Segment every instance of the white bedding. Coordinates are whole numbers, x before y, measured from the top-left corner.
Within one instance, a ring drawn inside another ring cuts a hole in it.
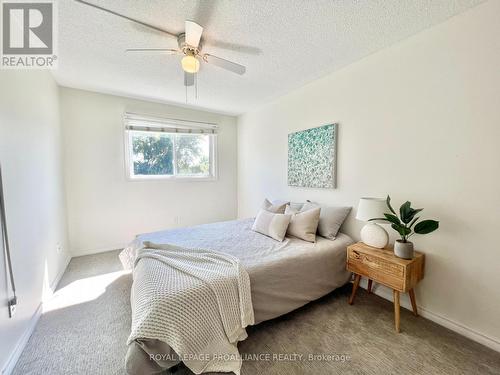
[[[127,344],[145,339],[156,339],[169,345],[183,360],[187,367],[197,374],[204,372],[233,372],[238,375],[242,364],[237,347],[237,342],[247,338],[245,327],[254,323],[253,309],[251,301],[249,276],[236,258],[229,255],[198,249],[188,249],[170,245],[157,245],[147,241],[144,248],[139,250],[134,269],[134,281],[131,294],[132,316],[132,328]],[[223,356],[230,356],[232,360],[226,360]]]

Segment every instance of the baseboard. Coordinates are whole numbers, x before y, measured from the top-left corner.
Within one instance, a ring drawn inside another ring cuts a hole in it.
[[[6,364],[2,370],[1,375],[10,375],[14,368],[26,345],[34,330],[38,321],[42,314],[42,304],[41,302],[35,312],[31,318],[28,326],[21,337],[18,341],[14,350],[11,354]]]
[[[421,316],[472,340],[490,348],[500,353],[500,341],[499,339],[487,336],[482,333],[478,332],[471,328],[433,312],[421,306],[418,306],[418,311]],[[393,295],[391,290],[381,285],[377,285],[372,290],[373,293],[383,298],[392,302],[393,300]],[[400,306],[412,311],[409,299],[403,296],[400,300]],[[366,289],[367,287],[367,281],[363,278],[359,285]]]
[[[25,347],[35,328],[37,323],[41,316],[43,312],[43,300],[38,306],[35,312],[30,319],[28,326],[25,330],[23,334],[17,343],[15,348],[8,359],[7,362],[1,372],[2,375],[9,375],[11,374]],[[49,286],[53,293],[55,290],[66,270],[68,265],[71,260],[71,256],[68,254],[64,254],[65,256],[64,265]]]
[[[107,252],[125,248],[128,245],[120,244],[118,245],[105,248],[96,249],[76,250],[71,251],[71,255],[72,257],[76,257],[95,254]]]

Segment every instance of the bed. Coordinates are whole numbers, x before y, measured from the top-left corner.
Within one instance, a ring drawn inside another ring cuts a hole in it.
[[[325,295],[348,282],[350,275],[345,266],[346,247],[353,242],[349,236],[339,233],[334,241],[317,236],[317,241],[313,243],[294,238],[286,238],[282,243],[251,230],[253,219],[244,219],[162,231],[139,235],[132,244],[120,253],[120,258],[125,268],[132,268],[137,251],[145,241],[174,245],[186,248],[199,248],[232,255],[238,259],[248,273],[251,286],[251,296],[254,312],[255,324],[283,315]],[[171,356],[154,356],[159,353],[174,353],[167,344],[158,340],[145,340],[136,340],[129,345],[126,361],[127,371],[131,374],[154,374],[175,365],[177,361],[170,360]]]

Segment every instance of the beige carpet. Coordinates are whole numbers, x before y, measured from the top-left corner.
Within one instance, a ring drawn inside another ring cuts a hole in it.
[[[346,287],[281,318],[249,328],[249,339],[239,344],[240,352],[247,358],[242,367],[242,375],[265,374],[474,374],[500,374],[500,354],[420,317],[416,318],[408,310],[402,309],[402,333],[396,334],[393,328],[393,310],[390,302],[360,290],[354,306],[346,304],[350,286]],[[49,310],[42,317],[14,371],[15,375],[36,374],[124,374],[125,342],[129,333],[130,319],[129,293],[131,284],[131,275],[119,273],[121,268],[115,251],[102,254],[73,258],[60,284],[53,303],[48,304]],[[311,361],[308,355],[329,355],[333,357],[321,357]],[[180,368],[175,374],[191,374],[186,368]]]

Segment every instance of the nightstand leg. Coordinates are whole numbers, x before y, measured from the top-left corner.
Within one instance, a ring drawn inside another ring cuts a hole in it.
[[[372,281],[370,278],[368,281],[368,285],[367,289],[368,293],[371,293],[372,289]]]
[[[400,331],[400,292],[396,290],[393,291],[394,300],[394,304],[395,322],[395,328],[397,333],[401,332]]]
[[[352,305],[354,301],[354,299],[357,289],[358,288],[361,277],[360,275],[355,275],[355,278],[353,286],[351,295],[349,299],[349,304]]]
[[[408,291],[410,298],[412,307],[414,315],[417,316],[418,316],[418,314],[416,300],[415,294],[413,289],[411,289]]]

